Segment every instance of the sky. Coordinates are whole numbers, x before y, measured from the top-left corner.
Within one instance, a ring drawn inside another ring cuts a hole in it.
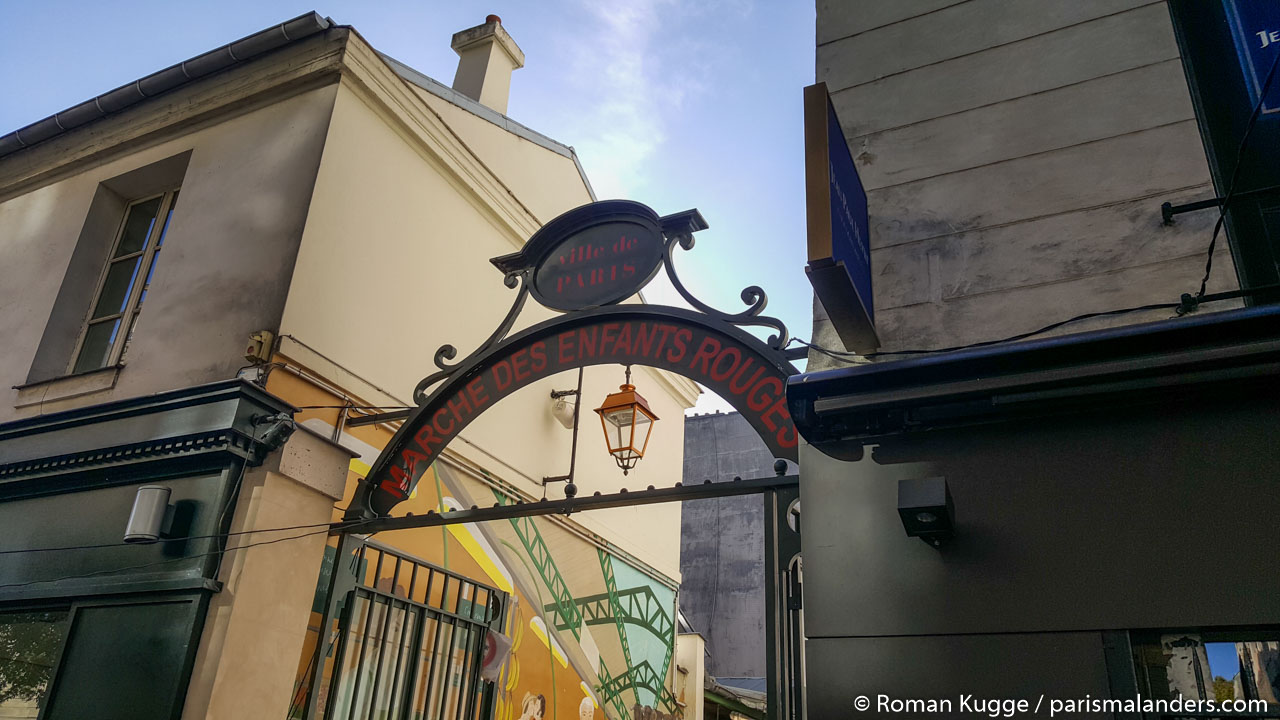
[[[748,285],[761,285],[770,297],[766,314],[781,317],[794,337],[809,338],[812,290],[805,277],[802,89],[813,82],[815,10],[812,2],[763,0],[572,0],[518,1],[368,0],[357,2],[272,0],[72,2],[0,0],[7,33],[0,49],[0,134],[7,133],[163,68],[312,10],[356,29],[375,48],[448,85],[452,83],[458,57],[450,48],[451,35],[496,13],[526,55],[526,66],[513,74],[508,116],[576,150],[598,197],[639,200],[662,214],[698,207],[709,223],[692,251],[676,255],[682,282],[702,301],[731,313],[744,309],[738,293]],[[674,289],[661,278],[644,293],[650,302],[683,305]],[[716,397],[703,397],[695,411],[729,408]]]

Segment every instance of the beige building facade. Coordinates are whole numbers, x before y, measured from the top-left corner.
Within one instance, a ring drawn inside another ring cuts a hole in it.
[[[488,259],[516,251],[547,220],[595,198],[573,150],[507,117],[507,88],[524,55],[496,17],[453,38],[461,63],[450,88],[380,53],[354,30],[311,13],[215,50],[0,138],[0,329],[7,335],[0,356],[8,397],[0,406],[0,514],[17,517],[64,507],[68,516],[93,516],[73,545],[118,545],[134,493],[144,482],[171,484],[174,501],[211,540],[181,577],[135,561],[182,564],[184,550],[168,543],[127,549],[104,565],[74,552],[41,566],[16,555],[0,567],[0,629],[40,627],[60,652],[41,654],[42,676],[1,705],[63,718],[78,701],[67,664],[94,608],[117,597],[110,581],[134,577],[130,591],[166,604],[176,591],[192,609],[170,651],[177,674],[155,718],[325,717],[334,702],[435,713],[458,710],[472,700],[464,690],[392,692],[329,657],[313,672],[320,617],[337,551],[323,524],[336,520],[399,421],[347,426],[355,418],[412,405],[415,384],[436,369],[431,358],[446,343],[470,353],[498,326],[514,297]],[[502,612],[477,625],[460,594],[439,596],[358,562],[366,619],[388,608],[420,608],[413,622],[471,622],[457,656],[476,669],[483,624],[511,640],[511,653],[477,712],[513,719],[538,706],[541,718],[623,717],[638,706],[673,715],[680,511],[675,504],[608,510],[497,529],[473,525],[379,534],[376,552],[494,597]],[[578,374],[565,373],[521,390],[467,428],[398,511],[439,512],[471,504],[533,500],[564,487],[541,482],[568,470],[572,434],[551,415],[550,391],[574,388]],[[682,469],[683,415],[700,393],[696,383],[664,371],[636,367],[635,380],[659,418],[644,460],[625,479],[605,450],[592,409],[624,380],[622,366],[599,366],[583,372],[576,480],[585,493],[669,483]],[[566,625],[564,613],[606,591],[651,603],[650,624]],[[207,460],[224,463],[185,495],[173,453],[200,451],[196,426],[228,437]],[[126,476],[117,467],[133,452],[113,443],[132,433],[164,452]],[[93,463],[65,476],[53,459],[66,453],[50,438],[63,427]],[[416,650],[419,673],[435,672],[451,653],[424,645]],[[97,702],[122,713],[137,686],[125,680]],[[31,551],[64,543],[48,533],[11,541]],[[553,316],[532,303],[519,318],[515,331]],[[319,707],[308,702],[312,676],[328,685]]]

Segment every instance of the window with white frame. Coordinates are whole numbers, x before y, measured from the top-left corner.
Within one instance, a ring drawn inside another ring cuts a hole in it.
[[[178,198],[178,189],[135,201],[127,208],[102,275],[76,349],[69,372],[81,373],[115,365],[122,361],[127,350],[136,320],[147,295],[154,271]]]

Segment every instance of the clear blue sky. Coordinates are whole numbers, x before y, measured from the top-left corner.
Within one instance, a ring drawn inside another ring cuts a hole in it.
[[[638,0],[614,3],[597,0],[402,2],[398,0],[318,3],[270,0],[207,2],[1,2],[7,33],[0,47],[0,135],[167,66],[311,10],[356,28],[374,47],[449,85],[458,59],[449,46],[452,33],[481,23],[487,14],[496,13],[526,54],[526,67],[513,74],[509,116],[576,149],[599,197],[627,197],[650,205],[661,214],[697,206],[712,226],[698,236],[698,247],[676,260],[686,283],[702,300],[728,311],[740,311],[739,290],[751,284],[763,285],[771,299],[767,313],[781,316],[795,336],[809,338],[811,290],[804,275],[804,232],[802,88],[814,78],[814,8],[811,2],[773,2],[769,0]],[[652,302],[674,302],[674,290],[656,286],[646,293]]]

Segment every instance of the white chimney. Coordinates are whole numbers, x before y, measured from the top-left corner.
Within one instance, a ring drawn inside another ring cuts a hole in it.
[[[524,54],[501,25],[501,19],[496,15],[488,15],[484,24],[453,34],[451,46],[460,56],[458,68],[452,87],[459,92],[502,114],[506,114],[508,104],[511,72],[524,66]]]

